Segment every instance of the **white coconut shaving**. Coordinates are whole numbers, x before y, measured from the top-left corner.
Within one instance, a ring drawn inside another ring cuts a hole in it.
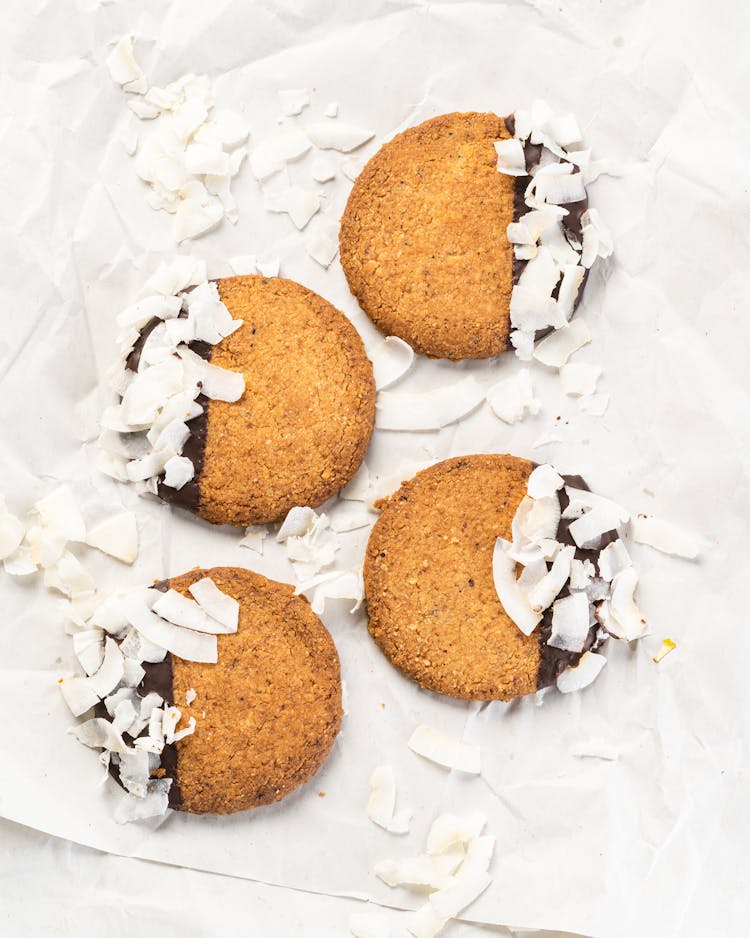
[[[135,561],[138,551],[138,533],[135,515],[131,512],[125,511],[103,519],[88,530],[86,540],[89,545],[125,563],[131,564]]]
[[[282,110],[283,116],[298,116],[311,102],[311,95],[309,89],[303,88],[299,89],[280,90],[278,93]]]
[[[244,375],[211,365],[189,347],[194,341],[216,344],[242,326],[242,321],[234,319],[220,299],[216,284],[199,278],[206,275],[204,266],[190,266],[185,258],[178,258],[172,268],[159,268],[158,282],[161,292],[151,293],[119,314],[117,321],[124,331],[119,340],[122,358],[111,372],[111,385],[117,401],[102,412],[99,469],[118,480],[136,482],[140,491],[155,493],[159,484],[178,490],[194,478],[195,466],[181,453],[191,434],[191,422],[203,414],[203,406],[196,401],[199,396],[231,402],[238,400],[245,390]],[[109,552],[119,551],[122,559],[133,554],[133,523],[122,517],[94,533]],[[128,360],[137,340],[141,346],[136,371],[128,368]],[[138,330],[146,330],[140,339]]]
[[[366,809],[368,818],[374,823],[391,833],[403,834],[408,833],[411,814],[403,811],[396,814],[395,810],[396,800],[396,782],[395,773],[391,765],[382,765],[375,768],[370,776],[369,785],[370,791]]]
[[[449,920],[456,917],[487,889],[493,879],[489,871],[495,845],[495,837],[481,834],[486,820],[481,814],[459,817],[449,813],[435,818],[427,837],[426,852],[415,856],[384,860],[376,865],[374,873],[390,887],[405,887],[419,894],[429,893],[428,901],[415,912],[407,914],[405,923],[409,932],[418,938],[431,938],[442,930]]]
[[[560,369],[560,378],[563,392],[567,395],[578,397],[591,395],[595,392],[597,383],[602,373],[602,368],[593,364],[583,363],[566,363]]]
[[[197,237],[218,226],[224,218],[235,224],[238,219],[237,205],[231,193],[231,181],[239,172],[246,154],[244,145],[250,131],[241,115],[229,110],[215,110],[210,79],[206,76],[185,75],[165,87],[149,86],[146,77],[133,56],[133,37],[126,37],[116,44],[107,61],[112,78],[128,92],[140,95],[129,102],[130,110],[145,124],[139,136],[137,149],[133,148],[135,172],[149,187],[147,202],[155,210],[163,210],[173,215],[173,235],[178,242]]]
[[[598,676],[606,663],[606,659],[602,654],[586,651],[575,666],[569,666],[558,676],[556,684],[558,690],[562,693],[568,693],[581,690],[593,682]]]
[[[396,336],[387,336],[370,350],[370,356],[373,366],[376,387],[379,392],[395,383],[408,372],[414,362],[414,351],[405,341]]]
[[[599,647],[609,636],[629,641],[643,637],[648,631],[646,621],[635,600],[637,574],[622,539],[618,536],[612,539],[629,519],[629,512],[611,500],[565,483],[564,479],[551,465],[541,465],[532,470],[527,483],[527,493],[518,505],[511,524],[512,542],[497,538],[493,556],[493,571],[496,593],[506,613],[524,634],[532,635],[544,618],[548,630],[545,644],[574,656],[581,655],[558,677],[558,688],[566,692],[588,683],[596,677],[605,660],[598,652]],[[573,545],[558,540],[561,521],[565,523]],[[560,498],[562,494],[568,503],[561,512]],[[576,556],[578,549],[590,552],[589,556]],[[582,665],[582,669],[566,678],[567,674]]]
[[[237,600],[220,590],[210,577],[205,577],[188,586],[188,590],[208,617],[222,626],[221,634],[235,633],[238,627],[240,605]]]
[[[533,353],[533,358],[550,367],[560,368],[566,364],[571,355],[591,341],[591,334],[584,319],[577,317],[568,324],[554,331],[536,344]]]
[[[307,136],[313,145],[322,150],[335,150],[347,153],[360,147],[374,137],[374,132],[357,126],[337,121],[333,123],[327,121],[308,125],[306,129]]]
[[[239,546],[247,548],[262,556],[264,541],[268,533],[265,526],[257,525],[251,525],[246,528],[244,536],[239,542]]]
[[[630,537],[636,542],[650,546],[664,553],[691,560],[697,559],[705,546],[705,540],[698,535],[678,525],[647,515],[639,514],[631,519],[630,526]]]
[[[523,419],[527,415],[537,415],[541,409],[541,402],[535,398],[530,373],[527,369],[521,369],[514,377],[505,379],[497,383],[490,388],[486,395],[487,402],[495,415],[508,424],[513,424]]]
[[[284,543],[287,558],[292,564],[298,579],[303,582],[314,576],[323,568],[331,565],[340,546],[337,536],[331,527],[329,517],[324,513],[319,514],[309,507],[294,507],[287,515],[277,535],[277,541]]]
[[[262,182],[283,169],[287,163],[298,159],[310,149],[310,142],[306,135],[299,129],[293,128],[281,132],[263,141],[250,152],[249,162],[253,173],[257,180]]]
[[[322,203],[322,195],[295,185],[284,185],[266,191],[264,198],[264,205],[267,210],[274,213],[287,213],[298,230],[303,230],[315,214],[320,210]]]
[[[479,747],[463,742],[445,734],[428,725],[423,724],[416,728],[409,740],[408,745],[411,750],[425,758],[442,766],[464,772],[468,774],[479,774],[481,770],[481,757]]]
[[[511,295],[511,341],[519,358],[529,360],[533,355],[552,367],[561,367],[575,350],[589,340],[584,331],[569,333],[559,340],[552,339],[557,331],[566,331],[576,305],[586,272],[598,257],[608,257],[612,251],[611,238],[594,208],[582,213],[580,235],[565,223],[567,218],[586,197],[585,182],[590,179],[590,151],[580,150],[580,131],[572,115],[556,116],[544,102],[535,100],[530,111],[516,111],[513,138],[495,142],[498,172],[515,177],[529,177],[524,199],[528,211],[508,225],[507,238],[514,247],[515,258],[525,264]],[[538,331],[550,329],[555,330],[539,344],[544,346],[538,357],[533,349]],[[529,165],[527,145],[541,148],[537,164]],[[579,149],[569,149],[573,143]]]
[[[318,156],[312,161],[310,170],[313,180],[319,183],[324,183],[332,181],[336,176],[336,166],[331,159],[325,156]]]
[[[307,251],[311,258],[321,266],[327,269],[336,257],[339,249],[336,225],[330,222],[326,222],[314,231],[307,242]]]
[[[481,403],[485,396],[484,390],[473,377],[469,376],[459,381],[427,392],[411,393],[392,391],[385,391],[379,394],[376,403],[376,426],[381,429],[403,431],[423,431],[436,430],[455,422],[470,413]]]

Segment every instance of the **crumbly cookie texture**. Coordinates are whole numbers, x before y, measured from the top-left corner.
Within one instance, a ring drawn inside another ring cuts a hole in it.
[[[513,456],[475,455],[449,459],[421,472],[378,505],[383,511],[373,529],[367,548],[364,577],[370,633],[391,662],[403,673],[425,688],[457,698],[507,700],[537,691],[540,651],[538,635],[525,636],[506,614],[497,597],[493,579],[492,556],[497,537],[510,538],[512,518],[524,494],[533,463]]]
[[[278,801],[314,775],[330,751],[340,727],[342,712],[339,658],[332,638],[303,597],[295,596],[292,587],[240,568],[216,568],[208,570],[195,570],[170,580],[168,586],[188,597],[188,586],[203,577],[210,577],[219,589],[240,602],[238,632],[218,637],[219,663],[208,665],[172,658],[174,699],[186,721],[193,715],[197,724],[195,733],[177,743],[177,776],[182,798],[181,810],[193,813],[228,814]],[[191,705],[184,705],[190,689],[196,693]]]
[[[432,357],[454,359],[491,357],[506,350],[510,328],[509,308],[513,282],[513,249],[505,234],[514,213],[514,178],[497,173],[494,141],[510,137],[504,118],[488,113],[452,113],[433,118],[396,136],[374,155],[356,181],[347,204],[340,230],[340,258],[351,289],[365,312],[384,333],[400,336],[418,352]]]
[[[244,374],[246,391],[238,403],[209,402],[205,457],[200,479],[199,515],[212,522],[245,525],[281,521],[294,505],[319,506],[348,482],[362,462],[374,425],[375,386],[371,366],[359,335],[345,316],[320,296],[287,279],[244,276],[219,280],[219,296],[235,318],[244,320],[244,326],[213,348],[211,364]]]

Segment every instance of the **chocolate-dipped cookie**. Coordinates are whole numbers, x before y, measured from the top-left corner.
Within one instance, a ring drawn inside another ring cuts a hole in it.
[[[581,264],[582,216],[588,207],[581,173],[553,136],[556,132],[567,142],[580,135],[567,120],[558,126],[542,115],[522,116],[519,128],[515,118],[472,112],[439,115],[397,135],[373,156],[355,182],[342,219],[340,234],[340,257],[350,288],[368,317],[385,333],[399,336],[424,355],[448,359],[487,358],[504,352],[512,344],[530,358],[529,346],[542,333],[565,326],[577,302],[586,271]],[[561,172],[550,185],[551,164],[555,163]],[[544,162],[542,183],[533,176]]]
[[[125,376],[118,386],[120,402],[104,414],[105,472],[130,480],[213,523],[243,525],[280,521],[295,505],[319,506],[348,482],[362,462],[373,429],[375,392],[372,368],[359,335],[345,316],[321,297],[291,280],[243,275],[199,285],[169,298],[150,297],[142,306],[156,313],[149,321],[130,316],[139,328],[126,350]],[[112,443],[113,433],[147,436],[147,444],[138,451],[130,441],[122,453]]]
[[[120,808],[120,821],[161,815],[170,807],[194,814],[229,814],[278,801],[312,777],[324,762],[337,736],[342,716],[340,664],[333,640],[304,597],[295,595],[293,588],[242,568],[219,567],[206,570],[197,569],[147,588],[109,597],[92,615],[74,648],[87,675],[60,679],[61,690],[72,712],[78,717],[94,707],[95,717],[73,728],[77,738],[86,745],[104,750],[111,773],[128,793]]]
[[[530,635],[521,630],[498,598],[493,563],[498,538],[510,542],[515,514],[528,492],[528,483],[535,465],[527,460],[505,455],[474,455],[450,459],[423,470],[378,505],[382,512],[370,535],[364,568],[364,582],[370,633],[394,666],[425,688],[457,698],[510,700],[550,685],[598,641],[598,622],[591,627],[587,601],[584,628],[577,652],[564,649],[552,634],[552,597],[545,611],[532,618]],[[560,489],[558,509],[553,510],[551,540],[571,546],[570,521],[559,516],[567,503],[566,489]],[[582,565],[595,560],[598,553],[574,547],[569,553]],[[567,484],[584,491],[585,485],[579,477],[566,477]],[[599,546],[605,546],[615,535],[606,535]],[[567,586],[554,595],[565,598]]]

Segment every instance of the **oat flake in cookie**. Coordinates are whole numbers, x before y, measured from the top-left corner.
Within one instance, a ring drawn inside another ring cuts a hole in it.
[[[339,729],[342,713],[339,659],[330,635],[302,597],[295,596],[293,588],[238,567],[194,571],[150,587],[108,599],[77,634],[79,658],[88,675],[61,680],[63,695],[75,716],[95,707],[93,718],[71,729],[82,743],[102,750],[102,760],[127,793],[118,807],[117,820],[126,821],[164,814],[168,806],[190,813],[228,814],[278,801],[314,775],[329,753]]]
[[[209,282],[190,272],[179,280],[162,277],[164,293],[150,295],[121,314],[119,324],[127,330],[121,341],[124,361],[113,373],[118,402],[103,413],[100,468],[195,513],[211,522],[246,525],[279,521],[296,505],[319,506],[345,485],[363,460],[373,428],[375,392],[372,368],[359,335],[344,315],[315,293],[282,277],[240,276]]]
[[[521,358],[530,359],[535,337],[567,324],[580,298],[586,272],[596,258],[611,253],[609,238],[594,210],[589,210],[584,182],[597,174],[573,117],[558,118],[539,102],[531,110],[504,118],[490,113],[456,113],[441,115],[397,135],[376,153],[355,182],[341,223],[340,257],[350,287],[365,312],[384,333],[399,336],[424,355],[455,360],[493,357],[514,346]]]
[[[551,467],[537,467],[529,461],[508,455],[474,455],[445,460],[419,473],[378,506],[383,510],[371,533],[365,561],[364,578],[370,632],[393,665],[427,689],[458,698],[508,700],[556,683],[562,691],[577,689],[594,679],[605,660],[599,649],[609,635],[636,639],[646,628],[633,599],[634,571],[615,529],[628,519],[615,504],[590,493],[580,477],[560,477]]]

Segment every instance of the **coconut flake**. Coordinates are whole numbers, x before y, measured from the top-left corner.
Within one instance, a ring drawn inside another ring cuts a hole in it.
[[[603,655],[587,651],[582,656],[578,664],[574,667],[570,666],[558,676],[556,683],[557,689],[562,693],[568,693],[580,690],[592,683],[597,677],[606,663],[606,659]]]
[[[633,563],[622,540],[618,538],[603,548],[599,553],[597,562],[601,578],[607,582],[611,582],[617,574]]]
[[[244,537],[239,542],[239,546],[247,548],[261,555],[263,554],[263,543],[268,532],[264,526],[258,525],[251,525],[246,528]]]
[[[338,116],[339,104],[335,101],[330,101],[326,106],[324,112],[324,116],[331,118],[335,118]]]
[[[302,537],[310,531],[318,519],[318,515],[313,508],[297,506],[290,509],[276,536],[276,540],[281,543],[292,537]]]
[[[516,562],[508,554],[509,544],[499,537],[494,547],[493,558],[493,577],[496,593],[505,612],[524,634],[530,635],[541,620],[541,614],[533,609],[528,598],[519,586],[516,577]]]
[[[606,630],[617,637],[629,641],[643,637],[648,631],[647,623],[641,611],[635,602],[634,594],[637,583],[637,573],[633,567],[629,566],[617,573],[612,581],[611,599],[600,606],[599,611],[603,613],[602,623]]]
[[[478,870],[468,874],[459,874],[455,883],[430,895],[430,901],[439,919],[445,919],[452,918],[476,900],[488,887],[492,881],[492,877],[487,873]]]
[[[431,855],[443,854],[456,844],[467,844],[479,837],[486,823],[486,817],[478,813],[464,816],[457,816],[451,813],[445,813],[438,816],[432,824],[428,833],[426,847],[427,853]]]
[[[303,230],[315,214],[320,210],[322,202],[321,196],[295,185],[290,185],[272,192],[267,192],[264,199],[265,208],[269,211],[276,213],[285,213],[289,215],[292,221],[299,230]]]
[[[447,923],[447,919],[440,918],[436,913],[431,903],[427,902],[414,912],[409,915],[406,925],[408,931],[417,938],[435,938]]]
[[[99,696],[89,683],[89,679],[79,676],[67,678],[61,678],[58,682],[64,700],[74,716],[80,716],[99,703]]]
[[[501,173],[513,176],[523,176],[527,175],[526,160],[523,146],[521,141],[511,138],[494,142],[494,146],[497,154],[497,171]]]
[[[523,419],[526,414],[533,415],[538,414],[541,408],[541,402],[535,398],[530,374],[527,369],[521,369],[515,377],[502,380],[494,385],[487,391],[486,398],[494,414],[508,424],[513,424]]]
[[[326,599],[352,599],[354,603],[349,610],[351,615],[359,609],[364,598],[364,587],[361,572],[347,572],[337,576],[328,578],[317,586],[311,605],[312,611],[317,615],[322,615],[325,610]],[[321,567],[326,563],[320,563]]]
[[[95,582],[91,576],[72,553],[65,550],[56,562],[46,567],[44,574],[44,585],[49,588],[57,590],[66,596],[73,597],[81,593],[87,593],[95,589]]]
[[[536,467],[531,473],[527,482],[527,490],[529,497],[536,500],[548,497],[553,497],[565,484],[563,479],[551,465],[543,464]]]
[[[338,122],[334,124],[327,122],[315,123],[307,126],[306,133],[313,145],[320,149],[327,150],[331,149],[347,153],[361,146],[375,136],[374,132],[350,124]]]
[[[72,637],[73,649],[77,658],[87,675],[92,675],[101,667],[104,657],[104,631],[98,628],[87,628],[75,633]]]
[[[402,813],[394,818],[396,798],[396,783],[395,774],[392,766],[382,765],[373,770],[369,780],[370,792],[366,810],[368,818],[382,828],[392,833],[408,833],[410,815]]]
[[[168,808],[168,788],[157,788],[147,793],[145,797],[141,798],[129,793],[125,795],[116,808],[114,818],[117,823],[122,824],[166,815]],[[158,780],[162,781],[172,781],[170,780]]]
[[[154,603],[152,608],[155,613],[175,625],[201,632],[209,632],[214,631],[209,627],[208,618],[204,610],[195,601],[184,596],[173,589],[169,589],[166,593],[159,593],[159,597]]]
[[[375,874],[390,887],[401,886],[440,888],[450,882],[452,874],[464,858],[463,848],[451,848],[439,855],[424,855],[382,861],[375,866]]]
[[[547,641],[547,645],[569,652],[582,652],[589,632],[589,601],[585,592],[576,592],[564,598],[556,600],[552,606],[552,627],[551,634]]]
[[[135,561],[138,551],[138,534],[135,516],[132,512],[124,511],[98,522],[88,532],[86,540],[87,544],[130,565]]]
[[[307,243],[307,251],[310,257],[314,260],[321,266],[327,269],[333,261],[339,249],[338,241],[336,234],[335,226],[331,226],[330,228],[320,229],[312,234]]]
[[[602,373],[601,367],[584,363],[566,363],[560,369],[560,375],[563,392],[567,395],[578,397],[593,394],[598,380]]]
[[[86,534],[85,525],[68,485],[61,485],[46,496],[34,503],[33,510],[38,516],[41,524],[46,533],[51,533],[70,541],[85,542]]]
[[[428,392],[412,393],[388,391],[379,393],[376,405],[376,424],[379,429],[405,431],[422,431],[439,429],[457,421],[471,412],[480,404],[485,395],[483,390],[473,377],[469,376],[459,381]]]
[[[380,391],[395,383],[408,372],[412,365],[414,358],[413,348],[397,336],[387,336],[372,349],[371,353],[376,389]]]
[[[411,750],[427,759],[445,767],[472,774],[480,774],[480,751],[479,747],[466,743],[444,734],[430,726],[422,724],[416,728],[409,740],[408,745]]]
[[[282,112],[284,116],[296,116],[302,113],[303,109],[309,106],[311,102],[311,95],[308,89],[302,88],[298,89],[280,90],[278,93],[282,108]]]
[[[257,180],[262,181],[284,168],[286,163],[297,159],[306,153],[310,148],[310,142],[305,134],[300,130],[293,128],[282,132],[264,141],[251,151],[249,156],[251,169]]]
[[[322,184],[330,181],[334,179],[336,175],[336,168],[333,162],[328,158],[324,156],[318,156],[313,161],[311,165],[311,174],[314,181]]]
[[[221,630],[212,630],[225,634],[237,632],[240,606],[238,601],[218,588],[213,580],[209,577],[204,577],[187,588],[202,609],[210,618],[223,627]]]
[[[142,591],[126,597],[123,604],[128,621],[148,640],[177,656],[186,660],[214,663],[218,660],[218,652],[216,635],[184,628],[167,621],[152,611]]]
[[[650,516],[640,514],[632,518],[630,525],[630,536],[635,542],[645,544],[665,553],[691,560],[697,559],[705,545],[705,539],[678,525]]]
[[[533,611],[537,613],[542,612],[550,606],[558,595],[569,578],[571,563],[575,553],[575,547],[567,546],[560,550],[549,571],[543,578],[529,593],[528,601]]]
[[[131,93],[144,94],[148,88],[145,75],[134,56],[134,39],[133,35],[126,35],[116,43],[106,60],[106,64],[113,81]]]

